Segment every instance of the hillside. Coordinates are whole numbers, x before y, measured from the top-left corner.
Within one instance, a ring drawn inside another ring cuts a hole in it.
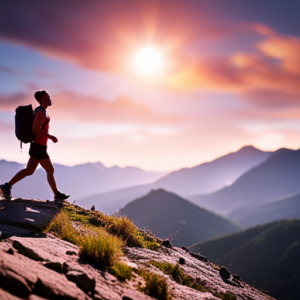
[[[167,300],[177,300],[195,299],[199,300],[228,299],[250,299],[271,300],[274,299],[248,285],[241,279],[231,274],[225,269],[209,262],[203,257],[189,251],[172,246],[169,241],[163,241],[150,234],[135,227],[129,219],[116,216],[108,216],[96,211],[91,211],[66,203],[62,204],[50,201],[40,201],[17,199],[12,201],[0,200],[0,282],[0,299],[18,300],[51,299],[85,300],[90,299],[123,300],[148,300],[152,299]]]
[[[236,211],[230,214],[229,213],[229,217],[246,226],[250,226],[258,224],[263,224],[278,220],[289,219],[300,219],[300,194],[294,196],[285,198],[281,200],[263,205],[261,206],[255,207],[251,209],[243,210]]]
[[[77,165],[72,167],[56,164],[54,164],[56,181],[60,190],[64,191],[71,194],[72,200],[98,193],[139,184],[150,183],[166,174],[162,172],[152,172],[133,167],[129,167],[121,168],[117,166],[111,167],[106,167],[99,162],[97,163],[89,163]],[[46,174],[42,168],[38,168],[35,173],[15,185],[13,189],[13,197],[24,197],[40,199],[52,199],[53,195],[46,179]],[[21,164],[0,160],[0,183],[6,182],[25,166]]]
[[[171,242],[177,247],[185,246],[190,246],[195,243],[211,238],[234,232],[241,230],[242,226],[229,220],[205,210],[174,194],[161,189],[154,190],[145,196],[138,199],[126,205],[120,212],[132,219],[136,226],[143,229],[147,228],[157,236],[163,239],[174,237]]]
[[[186,196],[195,193],[206,193],[214,191],[234,182],[239,177],[244,173],[266,160],[272,154],[269,152],[264,152],[251,146],[246,146],[236,152],[228,154],[217,159],[191,168],[187,168],[176,171],[150,184],[145,184],[93,195],[79,199],[77,203],[87,208],[93,205],[98,209],[107,213],[113,213],[122,208],[131,201],[137,198],[144,196],[152,190],[162,188],[178,194],[182,196]]]
[[[270,295],[279,299],[299,299],[299,278],[300,262],[299,258],[300,244],[300,220],[286,220],[253,227],[241,232],[212,240],[200,243],[192,248],[193,251],[200,251],[202,255],[207,255],[212,262],[223,265],[229,268],[231,272],[237,273],[249,284],[255,284],[255,287],[270,291]]]
[[[188,197],[189,200],[200,206],[218,213],[227,215],[237,209],[247,209],[255,206],[259,206],[276,200],[283,197],[298,193],[300,192],[300,186],[299,182],[300,174],[300,150],[280,149],[272,154],[267,160],[258,166],[252,169],[243,175],[234,183],[230,186],[211,194]]]

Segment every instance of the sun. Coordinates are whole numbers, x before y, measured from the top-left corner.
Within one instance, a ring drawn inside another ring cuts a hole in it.
[[[162,56],[161,52],[157,49],[152,47],[142,48],[137,54],[136,59],[136,66],[139,71],[146,74],[151,74],[156,73],[161,69],[162,63]]]

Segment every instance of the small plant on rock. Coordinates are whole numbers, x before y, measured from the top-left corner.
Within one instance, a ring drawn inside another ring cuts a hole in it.
[[[84,260],[92,262],[101,267],[110,267],[114,265],[123,254],[121,249],[122,245],[122,241],[117,237],[113,236],[109,234],[103,230],[99,230],[94,234],[89,234],[85,235],[80,238],[80,250],[79,254],[80,258],[84,259]]]
[[[83,232],[76,229],[73,225],[66,212],[62,212],[57,214],[50,224],[47,230],[48,232],[52,232],[61,239],[66,240],[79,246],[80,250],[79,254],[80,258],[94,263],[101,267],[110,268],[123,255],[122,248],[123,243],[121,239],[108,233],[104,229],[86,225],[82,228]]]
[[[110,270],[113,275],[117,277],[120,281],[124,282],[126,279],[130,279],[133,271],[131,267],[122,262],[117,262],[112,266]]]
[[[134,223],[128,218],[120,215],[116,215],[108,216],[104,214],[99,211],[90,211],[79,207],[64,203],[64,210],[70,219],[70,220],[78,222],[85,225],[91,225],[97,227],[102,227],[109,233],[120,238],[124,243],[124,245],[131,247],[136,247],[147,248],[153,250],[155,250],[161,246],[156,240],[148,234],[144,233],[134,225]]]
[[[169,293],[167,280],[161,276],[158,275],[145,270],[139,270],[138,273],[141,277],[142,276],[146,283],[146,287],[139,287],[138,289],[145,293],[146,294],[156,299],[161,300],[171,300],[171,296]]]
[[[59,212],[61,213],[57,214],[50,224],[46,230],[48,232],[52,232],[61,239],[66,240],[74,244],[78,245],[79,241],[79,236],[69,219],[67,214],[64,212]]]
[[[218,292],[213,293],[214,296],[224,300],[237,300],[237,296],[231,292],[229,291],[225,292],[227,293],[216,293]]]
[[[171,275],[172,279],[176,281],[178,283],[195,289],[204,292],[206,292],[205,288],[194,280],[191,276],[185,274],[178,264],[174,265],[170,263],[163,263],[155,261],[150,262],[150,264],[151,264],[158,268],[166,274]]]

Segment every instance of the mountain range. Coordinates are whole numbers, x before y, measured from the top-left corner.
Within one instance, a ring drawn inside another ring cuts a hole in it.
[[[93,205],[98,209],[106,213],[113,213],[125,206],[126,204],[135,199],[145,195],[154,189],[162,188],[175,193],[186,198],[194,193],[206,193],[220,189],[230,184],[239,178],[243,174],[268,159],[272,153],[262,151],[251,146],[245,146],[236,152],[228,154],[217,159],[191,168],[186,168],[173,172],[150,184],[140,185],[103,193],[97,194],[79,199],[77,203],[87,208]]]
[[[278,199],[300,193],[300,186],[299,182],[300,174],[300,150],[292,150],[283,148],[276,151],[265,161],[244,174],[235,182],[230,186],[224,188],[211,194],[188,197],[189,200],[202,207],[224,215],[233,214],[235,210],[248,209],[278,200]]]
[[[204,163],[191,168],[184,168],[166,175],[155,182],[154,184],[158,185],[177,194],[187,196],[197,194],[207,194],[215,191],[230,185],[238,179],[242,175],[254,167],[259,165],[267,159],[273,153],[262,151],[252,146],[245,146],[236,152],[225,155],[210,162]]]
[[[56,164],[54,164],[55,170],[55,176],[57,183],[59,189],[70,194],[73,200],[93,194],[129,186],[151,182],[165,175],[167,173],[146,171],[135,167],[129,167],[121,168],[117,166],[108,168],[99,162],[97,163],[90,163],[78,165],[72,167]],[[17,183],[13,188],[12,192],[14,197],[45,199],[53,199],[53,194],[47,182],[45,170],[38,168],[34,174]],[[0,184],[7,181],[25,166],[22,164],[0,160]]]
[[[216,215],[193,204],[175,194],[160,189],[158,190],[152,190],[149,194],[126,205],[120,212],[121,214],[129,217],[139,228],[148,229],[157,236],[163,239],[170,238],[174,246],[189,246],[195,243],[218,236],[238,231],[242,229],[241,225],[223,217]]]
[[[299,258],[300,248],[300,220],[284,220],[253,227],[244,231],[207,241],[197,244],[189,250],[194,251],[199,251],[215,264],[222,265],[228,268],[231,272],[239,274],[243,280],[259,289],[268,290],[271,296],[281,300],[290,299],[299,299],[299,282],[300,262]]]
[[[117,167],[107,168],[102,163],[90,163],[69,167],[61,165],[55,165],[55,174],[59,189],[71,194],[71,201],[76,200],[77,204],[89,208],[95,205],[96,209],[108,213],[114,213],[123,208],[132,201],[146,195],[152,190],[162,188],[179,195],[200,207],[237,221],[245,226],[249,226],[287,218],[294,218],[299,216],[300,212],[297,199],[287,199],[300,193],[299,176],[300,178],[300,150],[280,149],[272,153],[261,151],[251,146],[247,146],[234,153],[229,154],[207,163],[188,169],[182,169],[166,175],[158,172],[147,172],[134,167],[121,168]],[[51,200],[53,196],[47,182],[44,170],[38,169],[34,175],[26,178],[14,186],[12,191],[14,197],[38,198]],[[0,183],[5,182],[24,166],[23,165],[1,160],[0,165]],[[207,190],[221,186],[221,178],[223,178],[223,187],[213,193],[207,194],[182,196],[181,192],[186,194],[190,185],[190,191],[195,190],[198,182],[199,186],[198,190],[205,190],[204,186],[208,186]],[[238,174],[237,170],[242,171],[248,168],[232,185],[226,186],[227,179]],[[144,182],[153,182],[148,184],[132,185]],[[192,173],[196,179],[192,180]]]

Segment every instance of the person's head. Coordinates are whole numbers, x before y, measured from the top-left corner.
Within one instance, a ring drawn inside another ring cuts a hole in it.
[[[41,91],[37,91],[34,95],[35,99],[38,101],[41,106],[43,106],[47,107],[52,105],[52,101],[50,95],[47,91],[43,90],[39,90]]]

